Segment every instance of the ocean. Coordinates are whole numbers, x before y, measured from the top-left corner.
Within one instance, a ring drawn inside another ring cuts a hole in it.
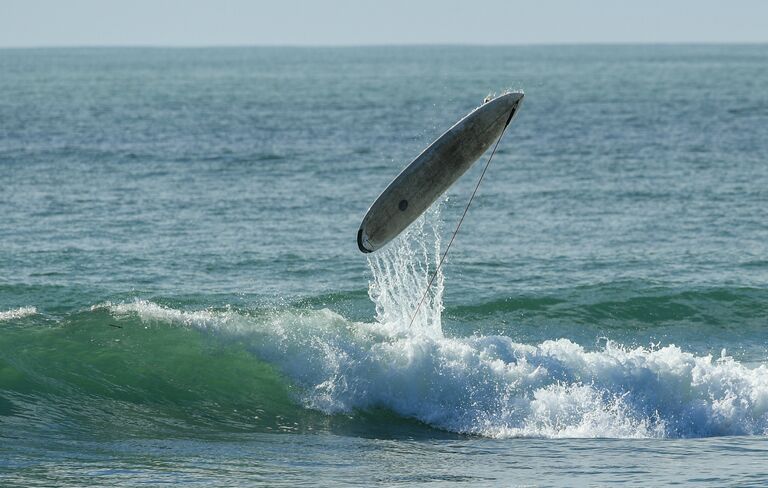
[[[768,482],[768,48],[764,45],[585,46],[290,48],[86,48],[0,49],[0,486],[336,486],[603,486],[628,485],[765,486]],[[407,325],[483,167],[478,163],[402,236],[372,256],[358,252],[355,233],[369,205],[408,162],[487,95],[524,89],[525,101],[503,139],[437,280],[412,326]]]

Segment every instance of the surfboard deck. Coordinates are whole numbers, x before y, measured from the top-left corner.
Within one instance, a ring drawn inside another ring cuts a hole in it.
[[[357,234],[358,248],[365,253],[374,252],[384,246],[404,230],[425,211],[462,175],[466,172],[501,135],[516,114],[524,95],[519,92],[510,92],[497,97],[476,108],[456,123],[419,154],[388,186],[373,203],[363,219]]]

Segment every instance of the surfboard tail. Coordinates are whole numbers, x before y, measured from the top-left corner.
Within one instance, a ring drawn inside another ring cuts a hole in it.
[[[367,236],[365,236],[362,228],[359,228],[357,235],[357,243],[360,251],[364,253],[369,253],[373,252],[373,249],[370,249],[365,246],[365,243],[368,241]]]

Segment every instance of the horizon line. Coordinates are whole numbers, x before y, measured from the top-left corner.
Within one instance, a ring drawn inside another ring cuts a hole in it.
[[[331,48],[341,49],[348,48],[420,47],[560,47],[583,46],[751,46],[759,46],[768,44],[768,40],[762,41],[590,41],[558,42],[504,43],[486,43],[460,42],[388,43],[332,44],[270,43],[260,44],[255,43],[231,44],[151,44],[132,43],[124,44],[68,44],[56,45],[42,44],[38,45],[0,46],[1,50],[66,49],[108,49],[112,48],[123,49],[137,48],[154,49],[206,49],[229,48],[294,48],[298,49]]]

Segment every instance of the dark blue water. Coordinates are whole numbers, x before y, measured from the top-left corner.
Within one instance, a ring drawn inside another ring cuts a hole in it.
[[[688,483],[713,486],[766,484],[768,413],[768,48],[756,46],[670,46],[131,49],[0,50],[0,485],[16,486],[194,483],[215,486],[327,484],[587,485]],[[368,205],[409,160],[490,93],[521,88],[527,97],[496,155],[427,304],[411,329],[406,324],[482,169],[475,167],[406,236],[368,259],[356,249],[355,234]]]

